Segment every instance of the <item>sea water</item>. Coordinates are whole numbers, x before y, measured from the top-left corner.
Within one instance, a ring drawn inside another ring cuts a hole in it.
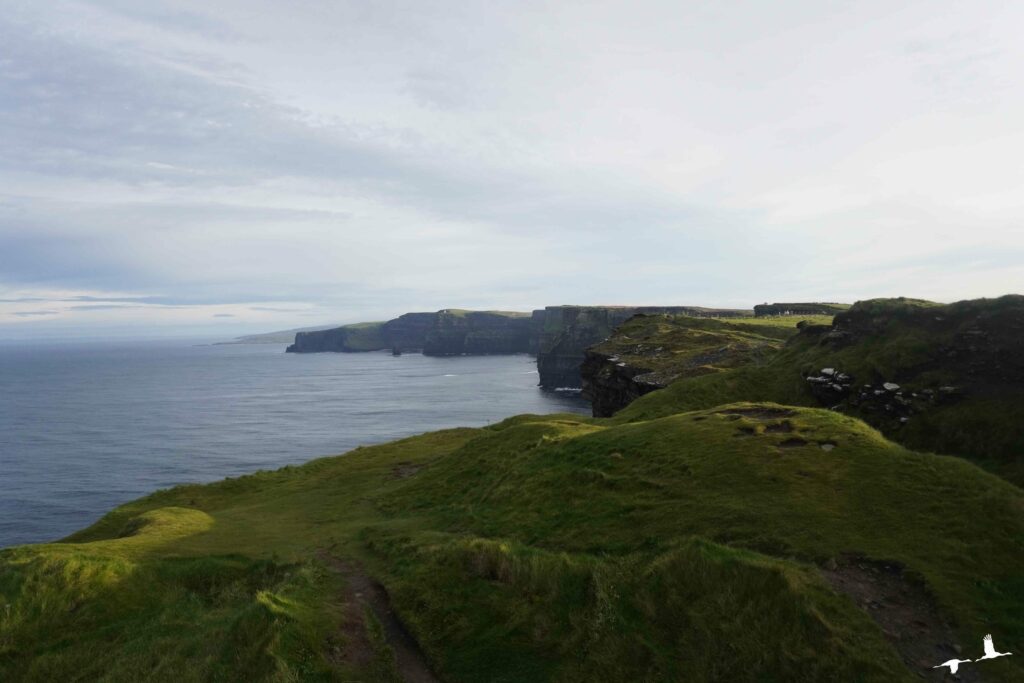
[[[0,346],[0,546],[56,540],[93,522],[113,507],[157,489],[187,482],[206,482],[259,470],[275,468],[431,430],[460,426],[481,427],[518,413],[589,412],[589,404],[578,398],[539,390],[534,359],[528,355],[432,357],[419,354],[361,353],[286,354],[282,345],[198,345],[194,343],[136,342]]]

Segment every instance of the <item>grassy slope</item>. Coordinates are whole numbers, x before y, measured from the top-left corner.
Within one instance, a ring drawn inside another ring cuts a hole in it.
[[[857,309],[885,317],[886,323],[876,336],[848,346],[836,347],[819,343],[817,337],[798,337],[765,363],[743,366],[715,375],[682,378],[665,389],[642,397],[612,418],[617,423],[640,421],[742,400],[771,401],[793,405],[817,405],[802,374],[833,366],[865,381],[898,380],[906,391],[938,387],[946,383],[970,387],[973,378],[962,370],[955,372],[934,361],[959,330],[955,328],[939,332],[924,330],[905,316],[923,308],[950,319],[967,307],[994,316],[1020,304],[1018,296],[994,300],[978,300],[943,306],[930,302],[914,300],[876,300],[857,303]],[[844,407],[848,412],[871,422],[892,438],[914,449],[964,456],[1021,486],[1024,481],[1024,395],[1019,386],[1008,380],[1000,386],[968,390],[967,400],[952,402],[915,415],[906,426],[885,415]]]
[[[654,373],[663,384],[678,376],[696,376],[763,360],[797,332],[796,324],[800,321],[818,325],[831,323],[832,316],[785,316],[781,317],[720,319],[675,315],[646,315],[633,317],[618,327],[610,337],[589,350],[610,357],[631,367]]]
[[[444,431],[211,485],[177,487],[125,505],[63,543],[18,548],[0,552],[0,604],[11,604],[0,620],[0,680],[62,680],[82,669],[88,679],[137,680],[148,670],[164,680],[297,680],[387,680],[382,671],[349,669],[331,653],[340,648],[338,582],[315,560],[317,548],[362,560],[387,586],[398,608],[446,680],[912,680],[874,623],[849,600],[830,590],[813,565],[848,552],[900,563],[926,584],[967,644],[990,630],[1012,651],[1024,645],[1024,599],[1020,569],[1024,555],[1024,493],[964,461],[907,452],[855,419],[808,408],[786,419],[809,443],[800,448],[779,448],[787,434],[766,433],[764,421],[711,409],[626,425],[567,416],[521,416],[489,429]],[[986,667],[993,679],[1014,680],[1024,669],[1012,656]],[[839,444],[829,453],[817,447],[819,440]],[[424,468],[406,479],[395,474]]]
[[[385,322],[362,322],[342,326],[346,333],[345,339],[347,348],[352,351],[370,351],[377,350],[387,347],[383,336],[382,329]]]

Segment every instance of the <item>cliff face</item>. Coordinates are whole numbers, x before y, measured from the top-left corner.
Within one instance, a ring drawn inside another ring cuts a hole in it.
[[[385,343],[382,330],[385,323],[376,322],[372,323],[362,323],[324,330],[303,332],[296,333],[293,344],[287,347],[286,351],[292,353],[330,352],[353,351],[367,351],[385,348]]]
[[[764,360],[798,332],[797,323],[800,318],[775,319],[763,321],[694,318],[690,316],[639,314],[621,324],[609,338],[587,350],[581,369],[583,395],[590,399],[594,417],[609,417],[638,398],[683,377],[694,377]]]
[[[717,309],[683,306],[647,307],[550,306],[544,309],[543,315],[535,315],[535,319],[542,320],[541,330],[538,342],[538,368],[541,386],[550,389],[582,389],[581,368],[587,348],[608,338],[616,327],[637,314],[670,314],[695,317],[740,317],[752,315],[750,310]]]
[[[621,361],[617,356],[587,350],[580,370],[583,396],[591,401],[593,417],[609,417],[633,401],[647,393],[667,386],[668,381],[664,381],[646,368],[641,366],[633,366]]]
[[[423,352],[428,355],[477,355],[526,353],[530,352],[533,333],[530,315],[525,313],[509,313],[466,311],[453,312],[445,310],[438,313],[426,335]]]
[[[302,353],[332,351],[337,352],[354,352],[393,349],[404,351],[421,351],[428,355],[527,353],[532,350],[533,329],[530,314],[514,312],[486,312],[447,309],[431,313],[408,313],[383,323],[361,323],[322,331],[304,332],[296,335],[294,344],[287,348],[287,352]]]
[[[547,389],[567,389],[578,390],[582,388],[581,368],[587,348],[608,338],[616,327],[636,314],[667,314],[697,318],[711,317],[722,318],[750,316],[750,310],[714,309],[685,306],[649,307],[576,306],[550,306],[531,313],[445,309],[431,313],[408,313],[387,322],[353,324],[327,330],[297,333],[293,344],[286,351],[295,353],[372,351],[397,348],[402,351],[420,351],[428,355],[470,355],[528,353],[536,354],[540,386]]]
[[[440,312],[436,313],[407,313],[384,324],[382,328],[382,340],[384,344],[383,348],[398,349],[404,351],[420,351],[424,349],[427,335],[435,324]]]

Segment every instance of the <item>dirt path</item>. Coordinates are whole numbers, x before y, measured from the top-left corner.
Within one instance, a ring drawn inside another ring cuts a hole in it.
[[[394,654],[399,675],[405,683],[441,683],[439,679],[433,674],[420,647],[392,610],[389,597],[383,586],[371,578],[359,564],[353,561],[335,558],[324,554],[323,558],[331,568],[340,574],[345,580],[345,596],[344,621],[342,629],[346,644],[343,656],[347,662],[359,666],[369,664],[375,656],[374,648],[368,637],[365,612],[368,607],[382,626],[387,644]]]
[[[895,648],[909,669],[917,675],[930,680],[953,680],[973,683],[983,681],[981,669],[970,664],[962,665],[957,675],[941,675],[945,670],[935,671],[932,667],[953,658],[972,659],[978,653],[966,653],[957,643],[957,638],[952,629],[939,613],[931,597],[924,588],[907,578],[896,564],[876,562],[856,557],[845,557],[834,567],[821,569],[822,574],[834,589],[852,598],[881,628],[885,636]],[[976,649],[980,650],[980,638]]]

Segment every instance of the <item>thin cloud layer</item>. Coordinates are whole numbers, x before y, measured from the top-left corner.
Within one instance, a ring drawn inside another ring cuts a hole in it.
[[[187,332],[221,334],[388,316],[447,306],[525,308],[554,303],[675,303],[746,306],[766,300],[904,295],[946,300],[1019,291],[1024,278],[1021,183],[1024,52],[1024,9],[1002,3],[827,6],[816,3],[515,3],[385,3],[157,2],[13,2],[0,24],[0,337]]]

